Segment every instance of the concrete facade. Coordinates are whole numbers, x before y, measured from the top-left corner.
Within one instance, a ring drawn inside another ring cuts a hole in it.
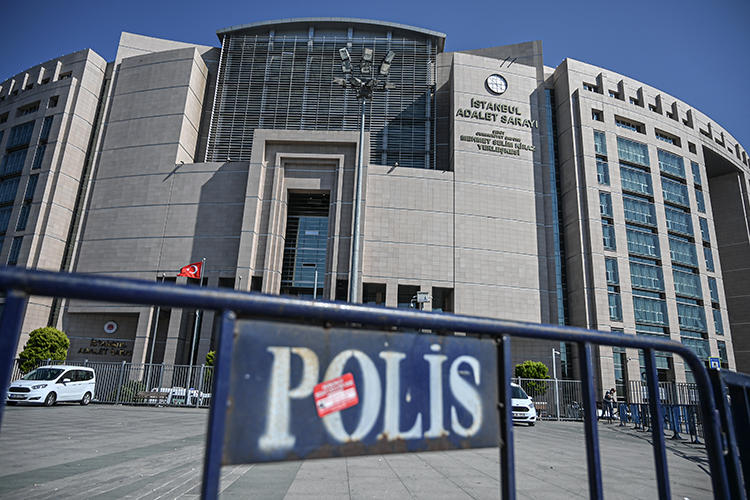
[[[87,92],[78,92],[76,102],[60,98],[67,112],[89,125],[64,136],[78,147],[55,148],[58,164],[82,167],[90,157],[89,183],[76,171],[37,185],[68,212],[44,216],[48,222],[23,239],[18,265],[198,285],[175,275],[181,266],[206,258],[204,285],[275,294],[291,287],[304,296],[312,290],[290,282],[289,258],[298,259],[288,233],[299,193],[326,200],[325,270],[320,277],[318,298],[345,300],[349,279],[356,160],[361,145],[365,164],[361,275],[354,277],[366,302],[402,308],[418,290],[434,297],[423,308],[537,323],[568,324],[628,334],[660,333],[721,358],[727,367],[750,370],[750,334],[742,305],[750,280],[743,279],[750,250],[747,220],[749,162],[744,148],[708,117],[663,92],[623,76],[569,58],[556,68],[543,66],[541,41],[451,53],[443,52],[445,35],[427,30],[360,20],[311,19],[240,26],[219,31],[222,47],[208,47],[123,33],[115,61],[108,64],[89,50],[59,60],[85,60],[88,71],[56,86],[85,81]],[[196,311],[97,303],[62,302],[30,307],[23,333],[49,322],[62,327],[73,340],[70,358],[178,363],[189,362]],[[390,94],[376,96],[366,122],[379,125],[359,146],[356,98],[344,91],[313,109],[303,89],[265,115],[273,84],[296,77],[313,82],[301,63],[331,56],[331,36],[355,53],[362,40],[390,40],[401,66],[411,61],[398,47],[423,47],[430,65],[409,87],[431,89],[407,102]],[[269,60],[263,78],[246,80],[242,96],[222,73],[241,52],[240,35],[263,37]],[[621,168],[635,168],[618,155],[618,136],[645,146],[652,193],[637,200],[621,180]],[[599,349],[599,384],[609,387],[640,378],[639,353]],[[565,347],[544,342],[514,341],[513,362],[533,359],[552,364],[552,348],[563,350],[562,374],[575,377],[575,354]],[[2,83],[0,116],[39,98],[34,88],[13,94],[23,76]],[[207,311],[200,321],[193,360],[200,363],[213,345],[215,315]],[[648,232],[658,240],[659,253],[643,263],[627,244],[634,231]],[[663,277],[657,288],[645,287],[628,272],[635,261]],[[661,150],[683,159],[683,177],[659,169]],[[665,304],[661,323],[645,322],[635,304]],[[681,362],[663,360],[665,380],[689,381]],[[670,245],[697,253],[694,265],[674,264]],[[665,200],[662,184],[688,194],[686,205]],[[638,203],[654,213],[653,218],[636,222],[627,203]],[[673,230],[675,213],[692,224],[692,235]],[[594,130],[605,134],[606,155],[594,148]],[[230,114],[255,99],[260,103],[257,118],[250,103],[247,116]],[[603,238],[611,222],[617,246],[605,249]],[[607,158],[609,181],[601,184],[597,164]],[[700,285],[700,292],[689,294],[675,276]],[[9,226],[0,258],[7,262],[12,240]],[[607,266],[617,262],[618,283],[608,283]],[[601,192],[612,200],[611,212],[601,214]],[[506,89],[491,88],[488,76],[503,77]],[[5,131],[25,120],[15,117],[0,126]],[[422,137],[415,141],[407,120],[413,120]],[[14,217],[24,202],[18,194],[13,202]],[[104,324],[115,321],[118,331],[105,334]],[[713,269],[706,263],[704,247],[712,253]],[[619,316],[611,308],[614,293],[620,305]],[[20,177],[32,172],[30,156]],[[285,74],[285,56],[295,64]],[[696,324],[688,324],[687,314],[697,314]],[[51,137],[62,137],[53,124]],[[38,66],[23,75],[37,75]]]

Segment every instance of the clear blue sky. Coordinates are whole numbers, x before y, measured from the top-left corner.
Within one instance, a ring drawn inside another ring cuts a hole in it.
[[[338,16],[387,20],[441,31],[447,34],[446,51],[496,46],[538,39],[543,40],[545,64],[555,66],[567,56],[612,70],[649,84],[690,104],[723,126],[750,152],[750,4],[749,0],[630,0],[626,2],[552,0],[483,1],[351,1],[311,0],[253,1],[141,1],[27,0],[4,2],[0,24],[0,81],[40,62],[84,48],[91,48],[108,60],[113,60],[120,31],[217,46],[216,29],[257,21],[293,17]]]

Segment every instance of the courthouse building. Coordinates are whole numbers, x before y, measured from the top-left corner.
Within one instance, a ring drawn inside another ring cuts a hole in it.
[[[726,368],[750,371],[750,310],[742,302],[750,293],[747,152],[718,122],[663,91],[615,72],[568,58],[555,68],[544,66],[541,41],[447,53],[443,33],[394,23],[347,18],[307,18],[246,24],[219,30],[216,47],[122,33],[114,62],[85,50],[38,64],[0,84],[0,261],[12,265],[196,285],[176,276],[179,267],[206,258],[204,284],[246,291],[311,297],[316,286],[318,299],[347,300],[352,279],[363,303],[409,308],[418,291],[430,294],[423,309],[670,338],[690,346],[701,358],[718,357]],[[33,298],[26,313],[21,348],[29,330],[49,324],[63,328],[71,338],[70,359],[149,361],[172,363],[188,363],[195,311],[121,305]],[[639,351],[599,347],[599,382],[606,387],[641,378]],[[350,264],[356,167],[360,146],[364,155],[361,272],[352,277]],[[562,351],[562,373],[575,377],[575,352],[546,342],[514,341],[514,361],[533,359],[552,364],[552,347]],[[382,82],[366,108],[364,144],[359,142],[360,110],[356,90],[334,83],[356,78]],[[208,311],[201,320],[195,360],[200,363],[213,346],[216,318]],[[660,380],[692,380],[681,361],[663,353],[657,358]],[[382,64],[390,51],[395,55],[386,76]]]

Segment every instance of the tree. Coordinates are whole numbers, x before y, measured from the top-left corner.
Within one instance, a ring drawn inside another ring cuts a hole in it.
[[[548,368],[544,363],[536,361],[527,360],[522,363],[515,366],[515,376],[520,378],[531,379],[535,379],[525,382],[524,389],[530,393],[531,398],[545,394],[547,389],[547,384],[539,380],[549,379]]]
[[[205,363],[208,366],[214,366],[215,362],[215,351],[210,351],[206,354]]]
[[[48,359],[57,360],[65,360],[67,357],[67,351],[70,345],[70,341],[65,333],[55,328],[49,327],[39,328],[31,332],[22,352],[18,355],[21,361],[20,368],[24,374],[36,368],[40,361]]]

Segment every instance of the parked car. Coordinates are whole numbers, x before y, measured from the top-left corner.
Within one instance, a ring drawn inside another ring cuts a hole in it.
[[[84,406],[90,403],[95,393],[95,387],[96,379],[94,370],[88,367],[61,365],[39,367],[12,383],[8,390],[7,403],[11,405],[18,403],[43,404],[50,407],[58,402],[78,402]]]
[[[518,384],[511,383],[512,397],[512,406],[513,420],[514,422],[527,423],[531,426],[534,426],[537,419],[537,413],[533,401]]]

